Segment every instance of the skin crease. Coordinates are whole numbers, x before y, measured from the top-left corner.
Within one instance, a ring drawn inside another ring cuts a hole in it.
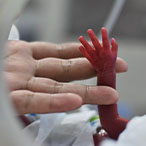
[[[44,42],[34,42],[30,43],[23,41],[8,41],[6,54],[5,61],[6,68],[4,74],[6,78],[7,83],[10,97],[19,114],[21,115],[29,113],[44,113],[63,112],[79,108],[83,104],[103,104],[105,105],[115,103],[118,99],[118,93],[113,89],[109,87],[103,86],[89,86],[77,84],[70,82],[71,81],[85,79],[96,76],[96,72],[94,68],[90,64],[86,58],[84,58],[79,50],[80,43],[74,43],[56,44]],[[118,73],[127,71],[127,65],[124,60],[118,58],[116,65],[116,70]]]
[[[83,46],[80,46],[80,50],[82,53],[89,61],[93,66],[97,72],[98,74],[98,86],[105,86],[105,85],[113,88],[116,89],[116,73],[115,69],[117,57],[117,53],[118,45],[116,41],[112,37],[111,44],[111,48],[110,46],[109,39],[107,34],[107,30],[104,28],[101,29],[102,37],[102,44],[100,44],[96,36],[92,30],[90,29],[88,30],[88,34],[92,42],[94,47],[90,47],[92,46],[87,42],[83,36],[80,36],[79,39]],[[112,139],[117,139],[119,135],[125,128],[128,122],[128,120],[123,118],[119,116],[117,109],[117,104],[114,104],[110,105],[98,105],[98,109],[101,123],[102,126],[106,131],[109,137],[114,138]],[[98,146],[99,145],[99,141],[101,141],[102,137],[103,136],[100,136],[96,135],[96,140],[94,140],[95,144],[95,146]]]

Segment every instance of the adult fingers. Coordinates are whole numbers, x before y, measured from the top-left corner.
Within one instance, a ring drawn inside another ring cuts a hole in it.
[[[44,42],[32,42],[34,43],[30,43],[33,54],[33,57],[36,59],[41,59],[49,57],[53,57],[65,59],[80,57],[82,57],[82,55],[79,50],[80,43],[70,43],[58,44],[58,45],[56,44]]]
[[[12,97],[12,101],[13,101],[15,107],[19,114],[36,113],[42,113],[63,112],[75,109],[81,106],[82,104],[82,99],[78,95],[67,93],[63,94],[51,94],[39,93],[35,93],[30,91],[24,90],[18,90],[20,91],[15,91],[11,92],[10,96]]]
[[[116,71],[117,73],[126,72],[128,70],[128,66],[126,62],[121,58],[118,57],[116,63]]]
[[[64,60],[55,58],[45,58],[47,59],[43,59],[36,61],[36,71],[35,75],[38,77],[44,77],[54,79],[58,81],[69,81],[85,79],[92,77],[96,75],[96,71],[95,70],[88,61],[88,60],[84,58],[80,58]],[[123,59],[119,58],[117,60],[116,66],[116,70],[118,73],[127,71],[127,65],[125,61]]]
[[[40,92],[53,94],[62,93],[73,93],[78,95],[83,98],[82,99],[84,104],[110,104],[114,103],[118,100],[118,96],[117,92],[113,89],[109,87],[91,86],[77,84],[71,83],[62,83],[54,81],[49,79],[39,78],[32,78],[32,80],[30,80],[28,86],[28,90],[30,90],[34,92]]]
[[[58,81],[68,81],[84,79],[91,77],[92,77],[97,74],[96,73],[94,69],[90,64],[87,59],[83,58],[70,59],[66,60],[55,58],[45,58],[47,59],[43,59],[36,61],[37,65],[36,66],[36,74],[34,74],[38,77],[44,77],[54,79]]]

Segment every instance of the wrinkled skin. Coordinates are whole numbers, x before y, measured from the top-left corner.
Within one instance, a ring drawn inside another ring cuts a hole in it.
[[[102,44],[100,44],[96,36],[92,30],[90,29],[88,30],[88,34],[92,42],[93,46],[93,47],[87,42],[83,36],[79,37],[79,39],[83,46],[80,46],[80,50],[82,53],[89,61],[93,66],[97,72],[98,74],[98,82],[97,84],[101,86],[109,86],[115,89],[116,89],[116,73],[115,71],[117,56],[118,45],[114,38],[111,41],[111,47],[110,45],[108,36],[107,32],[105,28],[103,28],[101,29],[102,37]],[[125,128],[127,124],[128,120],[121,117],[119,115],[117,111],[117,104],[113,104],[111,105],[106,105],[108,106],[100,105],[98,106],[99,114],[102,126],[106,131],[111,138],[116,139],[117,139],[119,135]],[[98,133],[95,138],[99,139],[98,140],[95,140],[95,145],[97,146],[102,138],[102,136],[99,138]]]
[[[94,68],[90,64],[82,55],[79,50],[80,43],[74,43],[56,44],[44,42],[32,42],[32,43],[21,41],[8,41],[7,49],[7,53],[5,59],[6,69],[4,73],[7,83],[10,97],[16,108],[19,114],[34,113],[42,113],[63,112],[75,109],[79,107],[83,104],[105,104],[105,105],[114,103],[118,100],[118,96],[117,91],[109,87],[103,86],[88,86],[68,82],[71,81],[85,79],[96,76],[96,72]],[[116,68],[117,72],[124,72],[128,69],[125,61],[119,58],[116,63]]]

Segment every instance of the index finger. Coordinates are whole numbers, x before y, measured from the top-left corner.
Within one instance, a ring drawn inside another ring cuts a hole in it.
[[[108,36],[107,30],[103,27],[101,30],[102,36],[103,47],[106,49],[110,49],[109,37]]]
[[[82,57],[82,55],[79,50],[80,43],[72,43],[56,44],[44,42],[33,42],[31,43],[30,43],[33,54],[33,57],[36,59],[41,59],[49,57],[54,57],[58,58],[65,59],[73,58]]]
[[[99,51],[99,50],[101,47],[100,43],[92,29],[88,29],[88,34],[95,48]]]

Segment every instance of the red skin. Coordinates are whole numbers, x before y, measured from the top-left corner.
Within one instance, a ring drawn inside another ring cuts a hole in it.
[[[96,36],[92,30],[90,29],[88,30],[88,34],[91,40],[94,47],[93,47],[87,42],[83,36],[80,36],[79,39],[83,46],[80,46],[80,50],[84,57],[85,56],[86,57],[96,70],[98,73],[98,82],[97,84],[101,86],[109,86],[115,89],[116,89],[116,73],[115,69],[116,61],[117,57],[118,45],[114,38],[112,38],[111,43],[111,47],[110,45],[108,36],[107,32],[105,28],[103,28],[101,29],[102,37],[102,44],[100,44]],[[98,105],[98,109],[101,123],[102,126],[111,138],[116,139],[117,139],[119,135],[125,128],[128,122],[128,120],[123,118],[119,116],[117,109],[117,104],[114,104],[110,105]],[[100,139],[102,138],[97,138]],[[97,146],[97,141],[96,144]]]

